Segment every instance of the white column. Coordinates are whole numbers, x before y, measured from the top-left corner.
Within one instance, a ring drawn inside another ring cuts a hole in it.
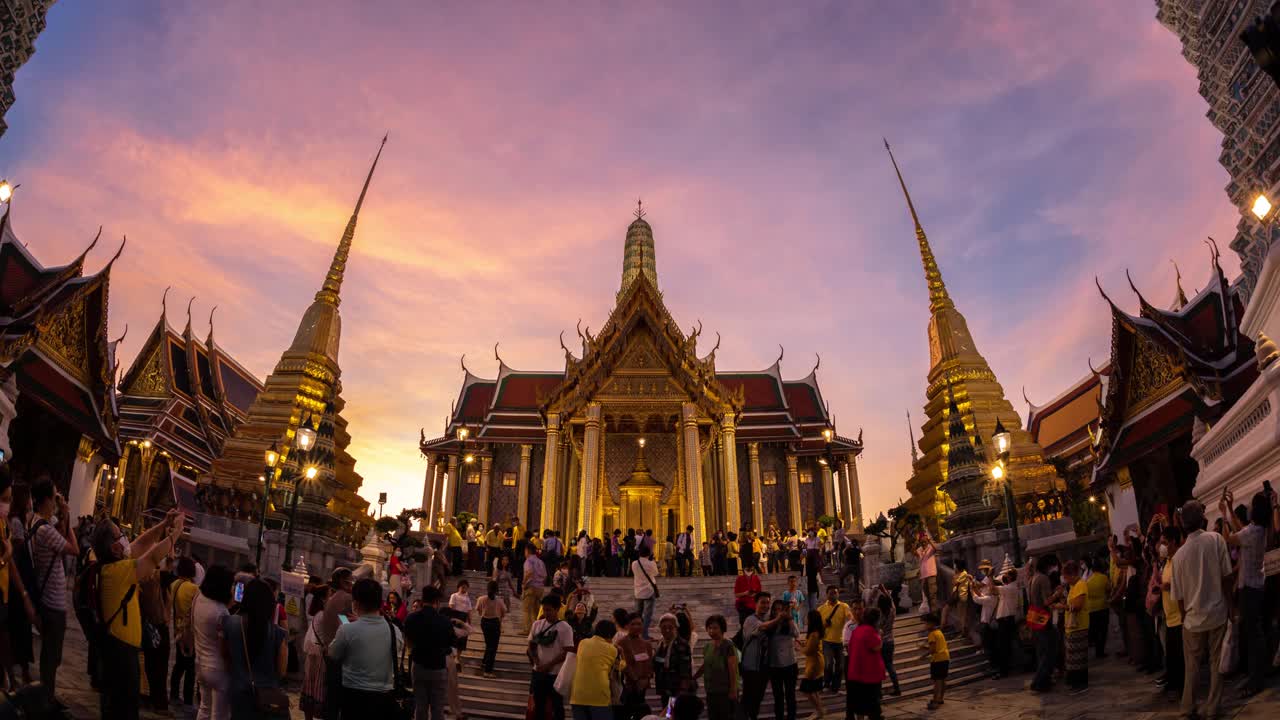
[[[558,413],[549,413],[546,422],[546,448],[544,468],[542,483],[542,505],[540,519],[540,530],[551,529],[555,527],[556,513],[555,509],[558,492],[557,476],[558,476],[560,453],[560,419]]]
[[[73,519],[86,515],[92,515],[97,490],[96,483],[98,462],[94,462],[96,451],[93,441],[83,435],[80,439],[72,472],[67,500]]]
[[[697,409],[693,403],[682,403],[682,425],[684,433],[684,455],[689,511],[691,519],[686,523],[694,527],[695,544],[708,538],[704,533],[704,520],[702,489],[700,446],[698,434]]]
[[[426,454],[427,464],[424,478],[423,495],[421,509],[425,516],[419,523],[419,531],[426,531],[430,526],[434,511],[433,503],[436,492],[436,456],[432,454]]]
[[[448,471],[444,489],[443,508],[444,519],[448,521],[456,515],[456,502],[459,492],[459,488],[463,481],[459,469],[459,459],[458,455],[450,454],[448,464]]]
[[[479,521],[487,525],[489,524],[489,515],[491,484],[492,464],[493,459],[491,455],[486,455],[481,458],[481,471],[479,489],[479,497],[477,514],[479,518]]]
[[[840,464],[837,488],[841,496],[840,517],[843,525],[847,531],[852,532],[854,522],[857,514],[854,505],[850,488],[850,476],[851,470],[846,456]]]
[[[722,440],[722,464],[725,487],[726,521],[734,533],[738,532],[742,526],[741,520],[738,475],[736,460],[736,438],[735,417],[730,413],[726,413],[721,422]]]
[[[599,402],[592,402],[587,405],[583,446],[580,497],[578,516],[579,529],[586,529],[591,537],[600,537],[600,511],[597,493],[599,482],[600,439],[602,422],[602,408]],[[566,536],[574,530],[570,528],[566,528]]]
[[[751,441],[748,445],[749,457],[749,468],[752,496],[752,508],[753,530],[761,534],[764,530],[762,479],[759,458],[759,444]]]
[[[799,482],[798,457],[789,453],[786,458],[788,473],[788,485],[791,528],[803,533]]]
[[[860,533],[864,532],[865,521],[861,501],[861,497],[857,466],[857,455],[850,453],[847,457],[846,463],[848,467],[845,474],[848,491],[847,495],[853,516],[852,528],[854,533]]]
[[[834,489],[834,483],[833,470],[829,462],[826,464],[820,464],[822,471],[822,483],[823,505],[825,515],[834,515],[834,503],[833,499]]]
[[[517,483],[517,493],[518,497],[516,514],[522,526],[528,527],[529,484],[530,480],[532,445],[522,444],[521,449],[520,463]]]

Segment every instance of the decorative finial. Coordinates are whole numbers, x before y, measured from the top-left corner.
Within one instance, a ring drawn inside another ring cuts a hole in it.
[[[214,325],[213,322],[214,314],[219,306],[215,305],[211,309],[208,322],[209,326],[209,337],[212,338],[213,336],[213,329]]]
[[[913,222],[930,294],[930,306],[931,312],[953,307],[926,235],[914,206],[905,182],[886,138],[884,143],[898,179]]]
[[[192,321],[191,317],[192,313],[192,305],[194,301],[194,295],[189,301],[187,308],[187,319],[186,328],[188,331],[191,329]]]
[[[1259,331],[1256,346],[1256,358],[1259,370],[1264,370],[1273,363],[1280,357],[1280,351],[1275,342],[1264,333]]]
[[[816,362],[810,374],[814,376],[820,367],[821,363],[821,358],[820,353],[815,353],[816,358]]]
[[[637,220],[642,220],[645,215],[643,208],[642,201],[639,197],[637,200],[637,207],[634,215]]]
[[[909,435],[911,455],[913,464],[918,461],[918,453],[916,444],[914,438],[914,433],[909,410],[907,410],[907,419]]]
[[[121,336],[112,343],[113,345],[117,345],[123,341],[127,335],[128,329],[128,325],[127,322]]]
[[[162,318],[167,320],[167,295],[171,288],[171,286],[167,286],[163,292],[162,297]]]
[[[504,364],[498,353],[499,343],[495,342],[494,350],[494,354],[495,360],[499,362],[500,364]]]
[[[782,344],[779,344],[780,353],[774,364],[775,366],[779,366],[785,354],[785,349]]]
[[[467,375],[471,373],[465,364],[465,353],[461,354],[460,363],[461,367]]]
[[[316,300],[329,303],[336,306],[340,301],[340,290],[360,211],[375,170],[389,134],[384,136],[371,166],[350,218],[338,245],[321,290],[316,295]]]

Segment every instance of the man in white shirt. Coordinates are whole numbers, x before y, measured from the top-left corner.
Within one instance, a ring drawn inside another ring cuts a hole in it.
[[[638,551],[639,558],[632,563],[633,590],[636,607],[636,612],[642,616],[643,626],[642,634],[645,639],[649,639],[649,633],[656,600],[659,594],[656,584],[658,573],[657,563],[653,560],[650,548],[644,544],[640,544]]]
[[[569,624],[560,619],[561,602],[559,595],[552,593],[541,600],[542,616],[533,625],[529,634],[527,655],[532,663],[532,671],[530,689],[534,702],[533,720],[560,720],[564,718],[564,699],[554,688],[555,679],[563,664],[568,652],[574,648],[573,632]],[[549,703],[552,709],[550,715],[545,715]]]
[[[1173,557],[1172,594],[1182,611],[1185,666],[1183,696],[1180,710],[1185,718],[1196,713],[1195,688],[1203,655],[1207,655],[1210,675],[1210,690],[1199,716],[1214,718],[1218,713],[1222,690],[1219,661],[1229,612],[1228,598],[1233,579],[1231,563],[1226,542],[1219,534],[1204,531],[1207,524],[1202,503],[1192,500],[1184,504],[1182,510],[1183,527],[1193,530]]]
[[[678,534],[675,539],[676,559],[677,571],[680,576],[687,577],[691,575],[692,571],[693,550],[692,545],[692,533],[693,529],[691,525],[686,527],[685,532]]]

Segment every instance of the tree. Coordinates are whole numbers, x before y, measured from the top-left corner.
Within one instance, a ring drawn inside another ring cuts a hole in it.
[[[866,534],[890,540],[890,561],[895,561],[899,540],[906,541],[912,531],[921,526],[921,519],[918,514],[909,512],[905,503],[901,503],[888,511],[889,517],[882,513],[864,529]],[[890,529],[890,520],[894,522]]]

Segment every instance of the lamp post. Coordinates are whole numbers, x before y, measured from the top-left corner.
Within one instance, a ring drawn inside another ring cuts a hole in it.
[[[265,468],[263,478],[264,483],[262,504],[260,513],[255,560],[255,565],[260,566],[266,517],[272,483],[274,478],[276,466],[279,460],[279,453],[277,443],[273,442],[269,448],[264,452]]]
[[[284,559],[282,565],[284,571],[291,571],[293,567],[292,558],[298,501],[300,494],[300,485],[303,479],[309,481],[314,480],[318,473],[318,469],[313,464],[308,464],[300,478],[295,477],[292,493],[290,500],[289,523]],[[302,424],[295,432],[295,446],[301,453],[309,453],[314,446],[317,431]]]
[[[1018,528],[1017,508],[1012,483],[1012,475],[1008,468],[1012,439],[1012,435],[1004,427],[998,417],[993,433],[992,441],[997,453],[998,458],[997,462],[991,469],[991,474],[994,480],[1003,483],[1006,516],[1013,544],[1013,550],[1014,562],[1017,567],[1022,565],[1022,551]]]
[[[20,186],[18,185],[13,185],[7,180],[0,180],[0,204],[7,204],[11,199],[15,190]]]

